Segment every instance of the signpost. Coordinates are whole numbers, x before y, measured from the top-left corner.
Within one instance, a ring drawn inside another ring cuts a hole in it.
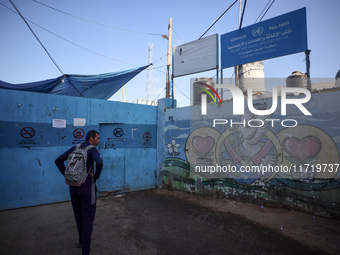
[[[247,27],[246,27],[221,35],[221,69],[225,68],[277,57],[306,51],[308,49],[307,42],[306,8],[303,8]]]

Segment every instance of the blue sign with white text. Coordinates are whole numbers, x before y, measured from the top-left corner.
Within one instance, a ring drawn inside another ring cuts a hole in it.
[[[304,51],[308,49],[307,42],[306,8],[303,8],[253,25],[232,32],[221,35],[221,69],[225,68],[277,57],[287,55]]]

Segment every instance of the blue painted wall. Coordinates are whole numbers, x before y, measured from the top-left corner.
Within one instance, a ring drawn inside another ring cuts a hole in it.
[[[64,182],[63,177],[53,162],[58,156],[73,145],[84,141],[85,137],[80,137],[88,131],[94,129],[100,131],[101,141],[99,146],[104,162],[104,168],[100,179],[97,183],[99,191],[128,191],[156,188],[157,107],[101,100],[43,94],[6,90],[0,90],[0,102],[2,110],[0,114],[0,134],[1,138],[0,151],[0,170],[2,178],[0,180],[0,210],[69,200],[68,187]],[[53,119],[61,119],[66,120],[66,128],[57,128],[52,126]],[[86,126],[74,126],[74,118],[86,119]],[[116,128],[121,128],[118,133],[114,133]]]

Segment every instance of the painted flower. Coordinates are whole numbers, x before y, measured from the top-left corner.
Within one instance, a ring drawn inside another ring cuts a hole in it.
[[[181,153],[179,152],[178,151],[179,146],[180,148],[180,144],[176,143],[176,142],[173,138],[172,143],[167,144],[168,151],[168,155],[170,155],[174,157],[175,156],[179,155]]]

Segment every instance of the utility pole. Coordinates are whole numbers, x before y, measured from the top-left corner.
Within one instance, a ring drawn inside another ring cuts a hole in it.
[[[235,84],[238,88],[239,86],[239,74],[240,66],[235,66],[235,72],[236,84]],[[241,29],[241,14],[242,4],[241,0],[239,0],[239,16],[238,29]]]
[[[239,21],[238,26],[240,30],[241,26],[240,28],[241,21],[241,14],[242,4],[241,0],[239,0]]]
[[[123,102],[126,102],[125,97],[124,85],[123,87],[122,85],[122,90]]]
[[[311,92],[312,90],[310,76],[310,54],[311,50],[307,50],[305,51],[306,59],[306,65],[307,81],[307,89]]]
[[[148,100],[149,100],[151,95],[153,91],[153,74],[152,76],[153,71],[152,60],[152,56],[153,46],[154,44],[150,42],[149,44],[148,42],[148,64],[149,64],[147,76],[147,83],[145,99]]]
[[[170,96],[170,74],[171,56],[171,48],[172,30],[172,19],[171,17],[169,21],[168,32],[168,38],[167,36],[168,42],[167,60],[167,64],[166,81],[166,98],[169,98]]]

